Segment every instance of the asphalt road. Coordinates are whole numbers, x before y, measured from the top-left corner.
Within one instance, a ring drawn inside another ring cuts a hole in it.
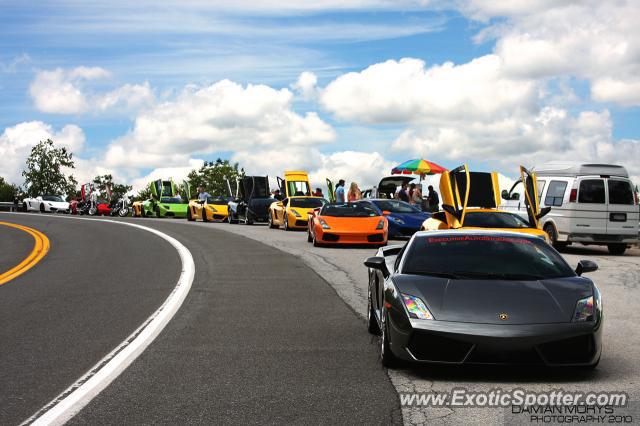
[[[21,276],[0,286],[0,425],[16,424],[26,419],[69,386],[130,334],[164,301],[175,284],[180,272],[180,261],[174,249],[153,234],[125,226],[95,221],[75,220],[38,214],[2,214],[0,220],[17,223],[35,228],[47,235],[51,244],[50,250],[43,260]],[[18,262],[27,255],[33,245],[33,238],[24,232],[25,239],[3,225],[0,229],[2,256]]]
[[[377,358],[377,340],[363,332],[364,322],[315,271],[295,257],[250,239],[213,228],[187,225],[186,221],[129,219],[156,228],[178,239],[192,252],[197,270],[190,294],[170,324],[134,363],[70,422],[74,424],[279,423],[397,423],[401,421],[398,398],[390,380]],[[0,355],[2,388],[1,399],[10,403],[2,408],[0,423],[10,425],[26,418],[71,383],[113,347],[143,321],[164,298],[180,272],[179,260],[170,246],[154,236],[125,226],[42,215],[0,215],[2,219],[23,223],[45,232],[53,242],[50,254],[30,272],[0,288],[0,322],[14,324],[1,331],[0,338],[12,349]]]
[[[569,391],[623,391],[628,393],[632,401],[640,401],[640,355],[637,350],[640,334],[640,250],[636,248],[627,251],[624,256],[610,256],[605,248],[598,247],[570,246],[563,253],[569,264],[575,266],[580,259],[589,259],[598,263],[600,269],[589,275],[598,285],[602,292],[605,315],[603,356],[596,371],[582,372],[569,369],[493,368],[472,367],[464,368],[424,367],[389,370],[389,376],[398,392],[446,392],[458,387],[473,391],[488,391],[497,387],[506,391],[521,388],[532,391],[546,391],[559,388]],[[367,299],[367,274],[362,262],[365,258],[375,254],[376,249],[358,248],[316,248],[306,242],[305,232],[287,232],[258,225],[252,226],[197,222],[183,225],[223,229],[228,232],[237,233],[275,247],[301,259],[330,283],[341,297],[364,319],[366,313]],[[478,408],[406,408],[402,409],[404,424],[488,424],[503,423],[505,413],[502,409]],[[359,332],[362,336],[367,333],[363,323]],[[182,222],[174,221],[177,227]]]
[[[25,258],[29,255],[33,248],[34,244],[34,240],[31,235],[21,230],[8,226],[0,225],[0,274],[12,268],[20,263]],[[1,216],[0,220],[4,220]]]

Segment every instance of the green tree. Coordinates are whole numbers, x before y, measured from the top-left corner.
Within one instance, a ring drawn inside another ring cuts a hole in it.
[[[225,180],[228,179],[232,182],[239,178],[243,178],[245,174],[244,169],[240,168],[238,163],[231,164],[228,160],[223,160],[219,158],[214,162],[205,162],[203,166],[199,169],[191,171],[188,176],[192,198],[196,196],[196,187],[203,186],[207,192],[213,195],[227,195],[228,189]]]
[[[19,188],[16,186],[7,182],[6,182],[4,178],[0,176],[0,202],[13,202],[15,196],[19,195]]]
[[[112,200],[116,200],[122,197],[132,189],[132,186],[116,183],[113,182],[113,176],[110,174],[103,175],[97,176],[93,179],[94,186],[100,191],[100,194],[106,198],[108,194],[107,188],[110,188],[111,196]]]
[[[143,201],[151,198],[151,192],[149,187],[148,185],[143,188],[139,190],[135,196],[133,197],[133,201]]]
[[[25,180],[25,186],[27,194],[33,197],[45,194],[56,194],[71,195],[75,193],[77,182],[73,175],[65,175],[64,168],[75,169],[73,154],[64,147],[56,147],[51,139],[40,142],[32,148],[31,152],[26,162],[26,169],[21,173]]]

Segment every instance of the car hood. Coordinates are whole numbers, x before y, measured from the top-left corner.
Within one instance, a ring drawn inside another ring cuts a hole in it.
[[[573,277],[535,281],[471,279],[460,280],[418,275],[397,275],[393,281],[401,292],[419,297],[425,302],[436,320],[493,324],[533,324],[570,322],[574,313],[577,301],[582,298],[592,295],[592,281],[583,277]],[[508,315],[508,320],[500,320],[499,315],[504,313]]]
[[[318,216],[323,219],[331,229],[326,231],[329,232],[335,231],[348,232],[369,232],[374,231],[382,217],[383,216],[361,217],[346,217],[324,216]]]
[[[405,224],[405,226],[409,226],[417,228],[420,228],[423,222],[431,216],[430,214],[425,212],[407,213],[397,213],[393,212],[387,217],[401,219]],[[390,219],[390,224],[394,223]]]

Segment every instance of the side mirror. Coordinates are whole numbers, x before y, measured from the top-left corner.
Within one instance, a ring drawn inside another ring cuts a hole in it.
[[[378,270],[382,272],[385,277],[388,277],[390,274],[387,268],[385,258],[378,256],[370,257],[365,260],[364,265],[372,269]]]
[[[388,216],[391,215],[391,212],[389,211],[384,210],[386,211],[382,211],[382,215],[384,216]]]
[[[519,200],[520,198],[520,194],[518,193],[514,193],[511,195],[511,199],[514,200]]]
[[[502,190],[501,193],[501,198],[505,200],[510,200],[509,193],[507,190]]]
[[[598,270],[598,266],[595,262],[588,260],[581,260],[578,264],[575,271],[578,276],[580,276],[584,273],[593,272],[597,270]]]

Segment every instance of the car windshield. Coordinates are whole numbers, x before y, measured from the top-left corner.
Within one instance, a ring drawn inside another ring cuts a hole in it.
[[[45,201],[57,202],[61,202],[65,201],[59,196],[55,195],[46,195],[41,198]]]
[[[415,238],[403,259],[403,273],[411,274],[439,276],[456,279],[499,279],[534,280],[576,276],[573,271],[558,253],[542,240],[537,238],[499,235],[462,234],[456,235],[426,235]]]
[[[345,217],[371,217],[378,216],[378,214],[373,207],[364,203],[341,203],[339,204],[326,204],[323,208],[320,214],[322,216]]]
[[[290,198],[290,207],[307,208],[314,208],[321,207],[328,202],[326,199],[320,198]]]
[[[183,202],[182,198],[178,197],[163,197],[162,196],[161,201],[163,204],[182,204]]]
[[[384,211],[388,211],[392,213],[419,213],[422,211],[417,208],[403,201],[395,200],[376,200],[372,202],[381,210]]]
[[[227,205],[229,201],[233,200],[232,199],[231,197],[207,197],[207,204],[220,205]]]
[[[516,214],[499,212],[471,212],[467,211],[464,218],[464,226],[467,227],[492,228],[530,228],[530,223]]]

